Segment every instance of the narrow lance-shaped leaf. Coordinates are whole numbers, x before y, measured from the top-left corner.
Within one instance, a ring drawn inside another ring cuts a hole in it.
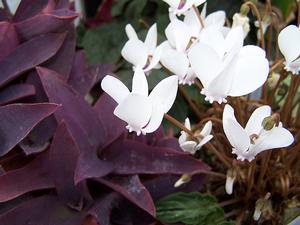
[[[61,46],[65,38],[65,34],[46,34],[33,39],[19,46],[12,52],[6,57],[0,61],[0,69],[1,73],[0,80],[0,87],[4,85],[18,76],[24,72],[44,62],[53,56],[54,56]]]
[[[40,103],[38,104],[14,104],[0,107],[0,118],[1,122],[0,127],[0,143],[1,141],[0,150],[0,156],[4,155],[12,149],[16,145],[27,136],[32,129],[41,121],[56,111],[59,106],[56,104]]]
[[[0,60],[6,56],[12,51],[14,50],[19,43],[18,36],[15,29],[14,25],[10,24],[12,23],[4,22],[0,22]]]
[[[26,97],[31,96],[35,94],[35,89],[33,85],[27,84],[17,84],[9,86],[8,87],[1,90],[0,93],[0,105],[2,105],[13,102]]]
[[[54,10],[46,13],[42,12],[28,19],[14,24],[19,35],[22,40],[28,40],[32,38],[32,37],[51,32],[57,31],[60,29],[65,27],[73,21],[78,15],[78,14],[70,10],[66,9],[62,9],[58,10]]]
[[[114,173],[117,174],[127,175],[132,174],[173,174],[194,173],[200,170],[206,170],[210,168],[207,165],[200,161],[195,159],[188,154],[173,150],[169,148],[149,146],[139,142],[127,140],[118,140],[113,143],[104,150],[101,155],[101,159],[105,160],[112,163],[115,166]]]
[[[49,167],[48,154],[43,154],[34,160],[24,167],[16,170],[10,171],[1,176],[0,177],[1,188],[0,191],[0,202],[5,202],[15,198],[23,194],[31,191],[45,189],[54,187],[54,184],[48,171]]]
[[[143,184],[141,182],[138,176],[136,175],[132,175],[134,176],[122,176],[106,177],[97,179],[97,180],[113,189],[114,190],[122,195],[130,201],[150,214],[150,215],[155,216],[155,207],[152,199],[150,194]]]
[[[31,200],[25,202],[1,215],[0,218],[0,224],[13,225],[18,225],[26,223],[27,224],[44,225],[49,224],[54,225],[81,225],[85,214],[71,210],[64,205],[54,196],[42,196],[44,197],[35,198]]]
[[[80,152],[78,148],[65,123],[62,122],[57,129],[53,139],[52,144],[50,148],[50,156],[51,172],[55,185],[57,192],[59,196],[65,203],[73,208],[80,210],[83,206],[85,195],[86,188],[84,183],[79,184],[75,186],[74,179],[74,172],[76,167],[76,163]]]

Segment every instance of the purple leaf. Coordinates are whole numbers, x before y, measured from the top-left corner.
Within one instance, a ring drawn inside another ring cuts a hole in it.
[[[48,0],[22,0],[14,16],[13,20],[17,22],[20,21],[27,19],[37,14],[43,10],[47,5],[48,4]]]
[[[104,225],[110,225],[110,216],[112,209],[116,206],[120,199],[120,195],[115,192],[113,192],[106,195],[102,198],[98,199],[93,206],[89,211],[89,214],[93,216],[99,224]]]
[[[114,190],[122,195],[130,201],[141,208],[147,212],[151,215],[155,217],[155,207],[152,199],[150,194],[143,184],[141,183],[139,178],[136,174],[132,176],[118,176],[108,177],[96,179],[98,181],[108,186]]]
[[[12,52],[6,57],[0,61],[0,69],[1,73],[0,80],[0,86],[2,86],[15,78],[19,75],[28,70],[44,62],[53,56],[58,51],[62,44],[65,38],[65,34],[47,34],[33,39],[19,46]]]
[[[103,127],[95,112],[92,108],[84,99],[81,95],[77,93],[60,78],[59,74],[53,71],[49,70],[45,68],[38,67],[37,70],[43,85],[45,91],[48,97],[50,102],[62,104],[62,107],[54,114],[56,118],[59,123],[64,120],[68,127],[72,135],[76,141],[81,151],[96,151],[100,144],[103,145],[105,138],[105,134],[103,130]]]
[[[112,70],[112,66],[104,64],[105,65],[95,65],[90,68],[87,68],[85,55],[83,51],[78,51],[75,56],[74,59],[71,73],[68,82],[74,89],[84,96],[90,91],[93,86],[107,74]]]
[[[33,85],[25,84],[14,84],[16,85],[11,85],[3,89],[1,89],[0,94],[0,105],[4,105],[8,103],[11,103],[23,98],[34,95],[35,93],[35,89]]]
[[[75,186],[74,179],[74,173],[76,165],[77,160],[79,155],[79,150],[65,123],[62,122],[57,129],[52,142],[50,149],[50,159],[51,171],[52,175],[58,195],[66,204],[75,209],[80,210],[82,209],[84,201],[84,192],[86,191],[84,182]]]
[[[170,148],[149,146],[139,142],[128,140],[120,140],[116,141],[109,146],[102,152],[101,159],[108,161],[114,164],[115,168],[114,173],[123,175],[136,174],[174,174],[193,173],[200,170],[207,170],[208,166],[202,162],[195,159],[187,153],[179,152]]]
[[[43,154],[34,160],[24,167],[16,170],[10,171],[1,176],[0,177],[1,188],[0,191],[0,202],[4,202],[15,198],[23,194],[31,191],[50,188],[54,187],[52,180],[48,171],[48,154]],[[7,224],[5,223],[0,223],[1,224]]]
[[[63,44],[59,50],[54,57],[52,57],[49,61],[45,62],[42,66],[55,71],[61,75],[62,75],[65,80],[67,80],[70,74],[72,68],[72,64],[75,53],[76,45],[76,40],[75,29],[73,25],[69,25],[69,28],[64,30],[67,30],[67,35]]]
[[[10,23],[6,22],[0,22],[0,60],[2,59],[14,50],[19,43],[18,37],[14,26]]]
[[[104,92],[100,98],[99,98],[94,107],[95,111],[96,111],[98,116],[102,123],[105,131],[106,133],[106,139],[105,146],[109,145],[111,143],[121,136],[125,131],[126,133],[126,123],[121,120],[114,115],[113,112],[117,104],[116,103],[112,98],[105,93]]]
[[[84,218],[83,213],[79,213],[71,210],[64,206],[56,197],[52,196],[45,196],[43,197],[35,198],[31,200],[25,202],[3,214],[0,217],[0,224],[11,225],[32,225],[81,225]]]
[[[41,121],[56,111],[59,106],[55,104],[41,103],[36,104],[14,104],[0,107],[0,118],[1,122],[0,127],[0,156],[4,155],[12,149],[16,145],[27,136],[32,129]]]
[[[61,9],[57,10],[54,10],[50,12],[42,12],[38,14],[23,21],[14,24],[19,35],[22,40],[28,40],[36,36],[47,33],[56,31],[62,28],[64,28],[74,20],[78,15],[78,14],[73,11],[66,9]]]

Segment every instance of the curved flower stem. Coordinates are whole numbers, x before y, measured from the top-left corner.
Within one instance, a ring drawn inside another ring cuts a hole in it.
[[[165,114],[164,117],[166,119],[174,125],[182,130],[188,134],[193,140],[198,142],[197,138],[195,137],[193,132],[185,127],[184,125],[173,117],[167,114]],[[228,162],[224,156],[210,143],[207,143],[206,145],[219,159],[221,161],[229,168],[232,167],[230,162]]]
[[[270,73],[277,69],[280,65],[281,67],[283,62],[284,64],[284,59],[281,59],[279,60],[271,66],[270,71]]]
[[[259,23],[259,29],[261,37],[261,46],[264,50],[265,48],[265,41],[264,36],[262,23],[262,19],[259,11],[257,7],[253,2],[249,1],[245,2],[247,3],[243,3],[248,6],[254,11],[255,15],[256,16]]]
[[[195,12],[200,23],[203,29],[205,26],[205,24],[202,17],[201,16],[201,15],[198,9],[195,5],[191,6],[193,7],[193,9]]]
[[[225,179],[226,179],[226,175],[221,173],[210,171],[209,171],[202,170],[198,171],[191,175],[202,174],[203,174],[219,177]]]
[[[250,165],[248,172],[247,184],[248,186],[247,185],[246,199],[249,199],[250,197],[251,192],[254,182],[254,178],[256,166],[256,160],[254,160]]]
[[[267,151],[263,156],[261,162],[261,167],[259,176],[258,181],[258,187],[260,187],[264,188],[263,186],[264,184],[263,179],[267,170],[269,163],[269,161],[271,157],[272,151]]]
[[[236,199],[232,199],[225,201],[219,203],[219,206],[222,207],[223,207],[237,203],[238,203],[244,200],[244,198],[238,198]]]

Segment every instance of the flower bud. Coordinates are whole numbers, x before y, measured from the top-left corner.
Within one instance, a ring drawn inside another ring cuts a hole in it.
[[[271,195],[269,194],[271,193],[267,193],[265,197],[263,198],[258,199],[255,204],[255,210],[253,215],[253,219],[256,221],[258,221],[260,218],[262,214],[266,217],[270,216],[272,213],[273,212],[272,207],[271,201],[269,199]]]
[[[270,116],[265,118],[262,123],[262,125],[264,129],[264,130],[268,131],[272,129],[275,125],[277,126],[279,125],[280,117],[279,119],[279,114],[274,114]]]
[[[233,169],[229,169],[227,170],[227,174],[225,188],[227,194],[231,195],[233,191],[233,187],[236,177],[236,171]]]
[[[181,185],[189,182],[190,180],[191,182],[192,175],[188,174],[183,174],[179,180],[178,179],[174,185],[175,188],[177,188],[181,186]]]
[[[235,13],[233,17],[233,19],[232,28],[240,26],[242,26],[244,34],[244,38],[246,37],[250,30],[249,19],[247,16],[241,13]]]
[[[240,9],[240,14],[244,16],[247,16],[250,10],[249,6],[245,4],[243,4]]]

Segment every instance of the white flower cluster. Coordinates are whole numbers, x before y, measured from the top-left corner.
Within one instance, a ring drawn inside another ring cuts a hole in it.
[[[177,0],[173,1],[163,0],[170,5],[169,13],[170,22],[165,31],[167,40],[158,45],[157,40],[157,29],[156,24],[151,26],[144,41],[140,40],[135,30],[129,23],[126,27],[127,41],[121,52],[123,58],[133,65],[134,73],[131,92],[117,79],[108,75],[102,80],[102,89],[110,95],[118,104],[114,112],[116,116],[128,123],[127,128],[130,132],[134,131],[139,135],[154,132],[160,125],[164,115],[172,106],[176,97],[178,84],[185,84],[192,85],[197,78],[202,83],[203,87],[201,94],[205,95],[205,100],[211,102],[226,103],[228,96],[236,97],[249,94],[259,88],[266,82],[269,72],[269,64],[264,50],[254,45],[243,46],[243,41],[249,30],[248,24],[249,20],[246,16],[242,17],[235,15],[233,27],[225,27],[226,16],[224,11],[218,11],[206,16],[206,3],[201,13],[197,11],[197,6],[206,1],[200,0]],[[269,149],[283,147],[290,145],[294,139],[291,133],[279,123],[266,130],[263,124],[264,119],[271,116],[271,109],[268,105],[261,107],[254,111],[244,129],[236,120],[231,106],[226,104],[223,115],[223,125],[225,134],[233,148],[232,153],[237,155],[237,159],[251,161],[261,152]],[[295,73],[299,73],[300,59],[300,29],[294,26],[289,26],[279,34],[279,46],[286,59],[286,69]],[[214,137],[211,134],[212,124],[210,120],[199,133],[192,138],[184,130],[180,133],[179,144],[183,150],[193,154]],[[146,74],[151,76],[151,69],[161,69],[162,67],[170,71],[173,75],[163,80],[148,94],[148,87]],[[191,125],[188,117],[185,122],[185,127],[191,131]],[[183,15],[183,19],[181,20],[177,15]]]

